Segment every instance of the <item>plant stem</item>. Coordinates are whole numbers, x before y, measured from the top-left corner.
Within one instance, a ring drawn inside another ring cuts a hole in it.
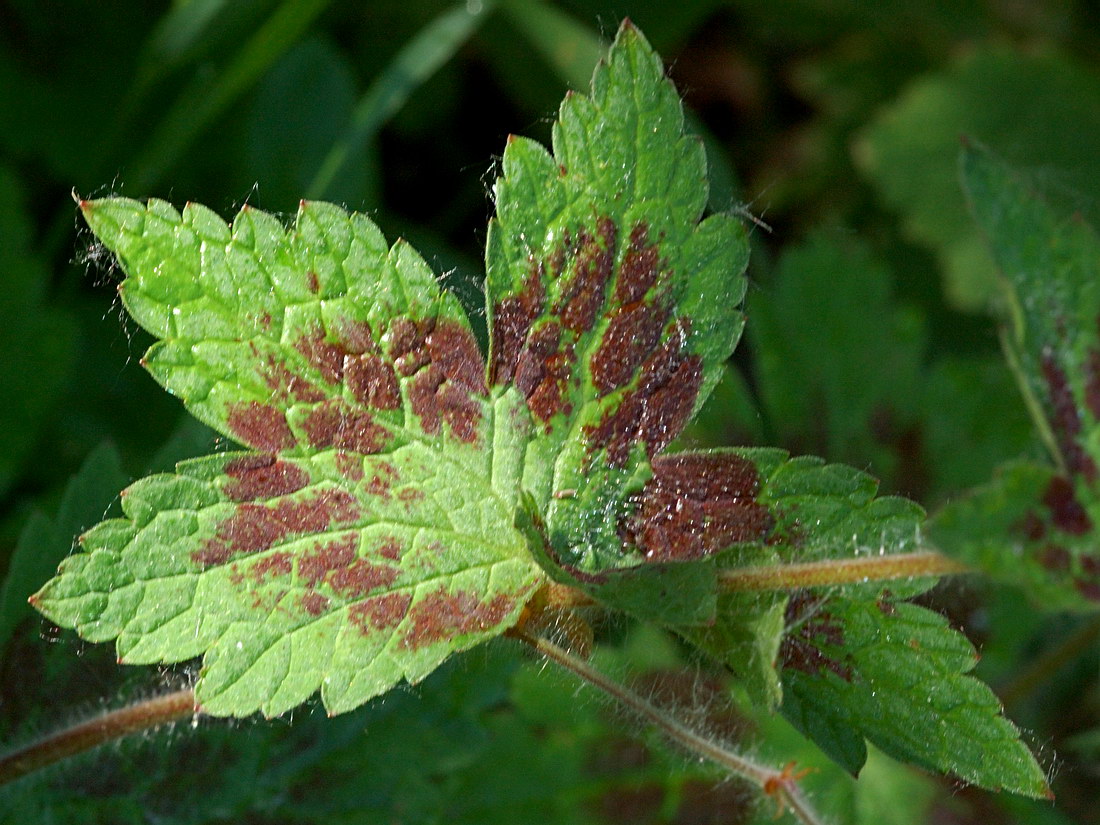
[[[697,733],[639,695],[579,658],[546,639],[531,635],[520,629],[513,629],[510,634],[524,642],[545,656],[607,694],[656,727],[669,738],[691,752],[711,761],[748,780],[776,799],[778,805],[789,809],[803,825],[822,825],[822,821],[807,802],[790,771],[791,766],[777,770],[750,760]]]
[[[1035,689],[1052,678],[1059,670],[1091,647],[1100,634],[1100,615],[1080,625],[1072,634],[1034,660],[1032,664],[1007,683],[997,692],[1002,702],[1007,708],[1011,708],[1033,693]]]
[[[29,773],[125,736],[151,729],[192,716],[197,713],[193,691],[189,688],[140,701],[117,710],[107,712],[52,733],[24,747],[0,757],[0,785],[13,781]]]
[[[719,571],[719,590],[726,592],[781,590],[928,576],[940,576],[970,572],[964,565],[935,551],[922,551],[913,553],[832,559],[802,563],[755,566]]]

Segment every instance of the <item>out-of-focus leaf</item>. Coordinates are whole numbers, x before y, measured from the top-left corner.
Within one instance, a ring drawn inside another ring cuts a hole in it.
[[[987,309],[998,290],[990,257],[968,214],[957,184],[956,163],[959,136],[967,133],[988,144],[1020,166],[1043,171],[1052,192],[1068,184],[1080,188],[1088,201],[1076,205],[1087,210],[1100,201],[1100,152],[1091,140],[1066,139],[1068,135],[1088,135],[1100,132],[1100,81],[1096,73],[1055,52],[1031,56],[1001,49],[978,50],[945,69],[919,79],[865,131],[856,148],[856,160],[890,206],[900,213],[910,237],[934,250],[944,269],[946,294],[957,307],[968,310]]]

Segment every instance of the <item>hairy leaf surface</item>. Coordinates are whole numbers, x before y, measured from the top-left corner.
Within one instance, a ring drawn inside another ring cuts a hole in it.
[[[867,758],[865,738],[893,757],[942,772],[952,772],[964,780],[992,789],[1005,789],[1033,797],[1050,796],[1045,777],[1013,724],[1002,716],[1000,703],[989,688],[968,674],[978,659],[964,636],[950,628],[943,616],[915,605],[897,601],[885,590],[877,601],[835,595],[795,594],[787,608],[788,632],[780,651],[784,688],[783,714],[837,762],[855,774]]]
[[[522,461],[523,416],[507,392],[490,399],[480,354],[458,302],[441,290],[423,261],[403,242],[388,249],[371,221],[325,204],[303,203],[294,227],[288,232],[269,215],[246,207],[229,227],[206,208],[190,205],[180,213],[164,202],[112,199],[81,204],[90,226],[119,259],[128,276],[119,290],[130,313],[159,338],[142,363],[199,418],[256,452],[215,456],[178,465],[175,474],[151,476],[129,487],[122,500],[126,519],[103,522],[83,536],[84,552],[73,556],[34,600],[45,615],[95,641],[116,639],[121,660],[129,662],[174,662],[205,654],[196,697],[211,714],[284,713],[319,689],[330,712],[347,711],[403,679],[417,682],[451,653],[498,634],[513,623],[541,576],[513,525],[515,464]]]
[[[517,387],[537,425],[522,480],[546,518],[551,547],[567,563],[589,572],[636,562],[613,532],[617,516],[648,474],[647,461],[668,446],[710,392],[740,334],[747,246],[743,229],[732,216],[718,214],[701,220],[707,199],[705,156],[700,139],[684,134],[681,102],[655,53],[637,30],[626,23],[593,78],[591,95],[567,95],[553,129],[553,155],[534,141],[511,137],[503,157],[503,175],[495,187],[497,216],[490,224],[487,246],[487,301],[491,332],[490,383]]]

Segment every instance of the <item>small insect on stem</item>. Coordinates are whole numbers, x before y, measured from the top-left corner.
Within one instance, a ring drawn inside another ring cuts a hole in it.
[[[799,799],[799,790],[796,783],[814,770],[813,768],[806,768],[796,771],[796,762],[790,761],[779,772],[771,775],[763,782],[762,789],[764,794],[774,799],[776,803],[776,811],[773,819],[778,820],[786,810],[787,806],[798,807],[795,800]]]

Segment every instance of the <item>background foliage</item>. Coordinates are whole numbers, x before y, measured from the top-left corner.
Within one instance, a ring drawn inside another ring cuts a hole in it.
[[[462,295],[476,303],[490,182],[509,131],[544,139],[563,90],[584,87],[605,39],[628,14],[665,57],[709,147],[714,209],[748,208],[773,227],[754,230],[746,339],[687,443],[775,445],[851,463],[934,509],[1008,460],[1043,454],[997,342],[993,266],[957,180],[958,135],[970,134],[1016,165],[1054,203],[1100,224],[1099,14],[1091,3],[827,3],[819,0],[571,3],[290,0],[197,0],[153,7],[133,0],[49,5],[7,0],[0,5],[0,415],[0,743],[19,742],[79,713],[188,679],[187,671],[118,670],[108,652],[55,634],[24,602],[70,550],[72,536],[104,515],[127,480],[208,450],[213,439],[133,363],[150,341],[121,316],[108,263],[76,221],[69,191],[201,201],[228,215],[243,202],[290,214],[304,194],[368,211],[389,237],[408,237]],[[2,821],[511,822],[541,814],[558,822],[748,822],[773,816],[741,788],[670,752],[504,642],[459,658],[423,683],[331,721],[315,709],[283,722],[204,723],[103,752],[2,790]],[[806,784],[839,822],[1100,822],[1100,698],[1095,620],[1035,610],[1016,590],[970,579],[942,587],[926,599],[964,629],[984,655],[977,672],[993,686],[1055,775],[1056,807],[962,790],[873,755],[857,785],[780,722],[739,712],[737,687],[687,661],[675,641],[643,628],[601,627],[601,665],[635,675],[646,691],[698,713],[709,695],[731,694],[735,703],[703,720],[710,731],[760,744],[773,759],[821,767]]]

